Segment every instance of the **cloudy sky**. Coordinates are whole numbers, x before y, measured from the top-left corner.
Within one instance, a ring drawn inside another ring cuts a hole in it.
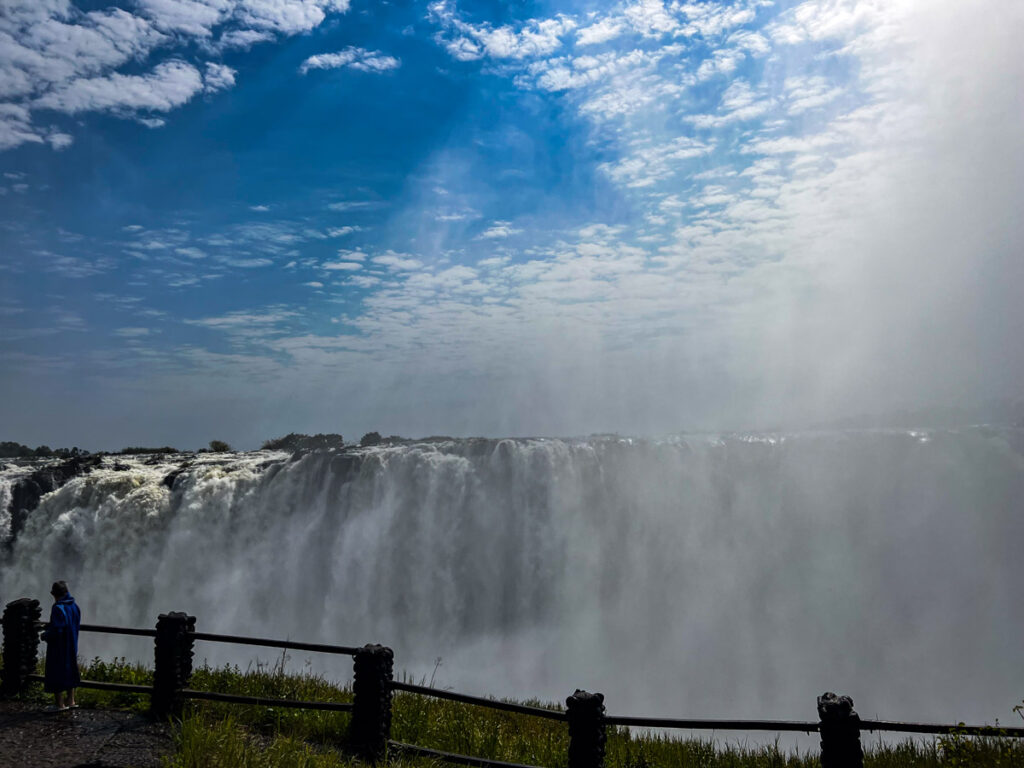
[[[1024,216],[1024,56],[1024,4],[995,0],[750,0],[695,2],[273,0],[5,0],[0,6],[0,414],[4,440],[101,448],[168,443],[193,448],[216,436],[246,448],[284,432],[520,435],[794,426],[868,411],[1021,397],[1024,372]]]

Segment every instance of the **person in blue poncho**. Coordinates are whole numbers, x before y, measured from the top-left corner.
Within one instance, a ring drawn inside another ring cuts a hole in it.
[[[43,631],[42,638],[47,644],[45,668],[44,691],[55,694],[55,703],[51,710],[56,711],[78,708],[75,699],[75,689],[81,680],[77,661],[78,649],[78,639],[81,613],[69,591],[65,581],[55,581],[50,591],[54,600],[49,623]],[[65,691],[68,697],[65,703]]]

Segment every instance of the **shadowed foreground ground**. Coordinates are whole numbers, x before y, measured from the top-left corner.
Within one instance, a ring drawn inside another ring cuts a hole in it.
[[[40,712],[40,705],[30,702],[0,702],[0,767],[12,768],[156,768],[160,763],[160,756],[173,752],[173,743],[167,726],[155,723],[140,715],[124,711],[81,709],[70,712],[51,714]]]

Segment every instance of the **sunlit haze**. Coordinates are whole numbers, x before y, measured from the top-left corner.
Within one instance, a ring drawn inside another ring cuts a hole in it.
[[[112,449],[128,444],[198,446],[215,437],[245,448],[285,432],[483,435],[642,433],[813,425],[863,413],[1019,399],[1024,368],[1024,219],[1019,214],[1024,194],[1024,4],[1002,0],[750,1],[706,3],[456,2],[370,4],[361,0],[123,0],[119,3],[7,0],[0,11],[0,396],[6,440]]]

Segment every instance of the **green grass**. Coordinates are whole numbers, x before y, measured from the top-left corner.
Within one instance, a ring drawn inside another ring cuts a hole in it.
[[[271,768],[333,768],[353,766],[355,761],[342,754],[349,714],[275,707],[257,707],[211,702],[188,702],[184,719],[175,731],[177,750],[166,762],[166,768]],[[556,768],[567,768],[568,733],[564,723],[400,692],[393,699],[392,739],[425,747],[498,760]],[[605,768],[819,768],[818,749],[796,754],[775,744],[754,747],[725,740],[682,738],[609,727]],[[865,748],[865,768],[1024,768],[1024,740],[953,736],[872,746]],[[345,702],[353,700],[351,690],[312,672],[288,673],[283,656],[277,663],[219,667],[201,666],[194,670],[190,688],[272,698]],[[82,679],[150,685],[152,671],[119,658],[109,662],[96,659],[82,666]],[[77,698],[83,707],[131,709],[142,713],[148,709],[148,696],[78,689]],[[442,764],[423,758],[395,758],[391,763],[398,768],[436,768]],[[531,700],[534,706],[555,706]],[[33,695],[42,697],[39,685]]]
[[[355,765],[355,761],[347,759],[337,751],[320,748],[293,737],[279,735],[266,739],[257,738],[245,727],[229,716],[225,718],[206,718],[194,715],[185,719],[175,733],[176,753],[164,761],[165,768],[347,768]]]

